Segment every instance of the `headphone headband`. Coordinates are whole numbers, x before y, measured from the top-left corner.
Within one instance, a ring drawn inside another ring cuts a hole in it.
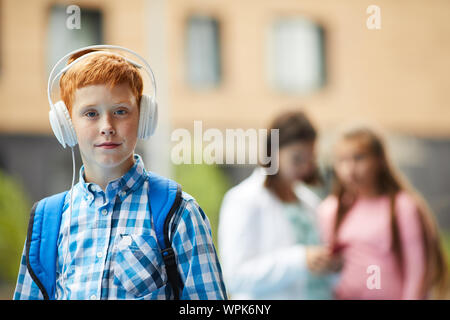
[[[49,76],[47,92],[48,96],[48,100],[51,108],[55,108],[51,96],[51,90],[53,86],[55,80],[73,66],[77,62],[84,59],[93,54],[104,53],[101,51],[97,51],[88,53],[79,57],[66,66],[54,76],[53,75],[58,65],[65,60],[76,53],[86,50],[95,49],[111,49],[122,50],[127,52],[137,57],[143,62],[145,67],[119,54],[119,56],[123,58],[130,63],[139,69],[144,69],[151,78],[153,90],[152,99],[154,102],[156,99],[156,83],[155,79],[154,74],[150,66],[144,58],[134,51],[124,47],[113,45],[93,45],[91,46],[83,47],[68,53],[57,62],[52,69]]]

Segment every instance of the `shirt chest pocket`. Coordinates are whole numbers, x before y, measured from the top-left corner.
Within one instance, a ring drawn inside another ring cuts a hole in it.
[[[113,263],[114,281],[115,284],[122,287],[128,292],[132,294],[137,298],[147,295],[164,286],[167,282],[167,276],[164,264],[159,247],[154,237],[150,235],[121,234],[118,238],[116,244],[116,249]]]

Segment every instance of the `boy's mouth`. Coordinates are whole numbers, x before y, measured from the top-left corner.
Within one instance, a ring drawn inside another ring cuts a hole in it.
[[[100,144],[95,145],[95,147],[98,147],[106,149],[112,149],[117,147],[121,145],[121,143],[105,142]]]

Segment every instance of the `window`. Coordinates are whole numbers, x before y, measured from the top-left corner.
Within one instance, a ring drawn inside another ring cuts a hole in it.
[[[193,16],[188,19],[187,28],[187,43],[186,54],[187,80],[190,85],[195,88],[208,88],[217,86],[220,82],[221,78],[221,62],[220,51],[219,24],[214,18],[202,16]]]
[[[103,43],[102,18],[102,13],[98,10],[81,8],[80,13],[80,21],[79,28],[69,28],[66,23],[74,13],[73,11],[66,12],[68,7],[59,5],[56,5],[51,8],[48,29],[48,46],[47,69],[49,73],[51,69],[58,60],[66,54],[81,47]]]
[[[297,93],[307,93],[321,87],[325,82],[325,76],[323,34],[322,28],[313,22],[303,18],[289,18],[276,21],[270,31],[269,38],[269,78],[272,85],[281,91]]]

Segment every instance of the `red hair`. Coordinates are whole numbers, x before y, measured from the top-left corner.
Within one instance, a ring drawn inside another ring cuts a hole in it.
[[[143,82],[142,77],[137,68],[122,57],[116,54],[105,51],[98,54],[94,54],[74,64],[66,73],[61,76],[60,83],[60,92],[61,98],[65,104],[70,114],[72,110],[75,91],[80,88],[91,85],[97,85],[102,84],[107,85],[111,88],[124,83],[129,85],[136,99],[137,105],[139,105],[143,90]],[[98,51],[100,50],[85,50],[76,53],[69,58],[68,65],[76,59],[90,52]]]

